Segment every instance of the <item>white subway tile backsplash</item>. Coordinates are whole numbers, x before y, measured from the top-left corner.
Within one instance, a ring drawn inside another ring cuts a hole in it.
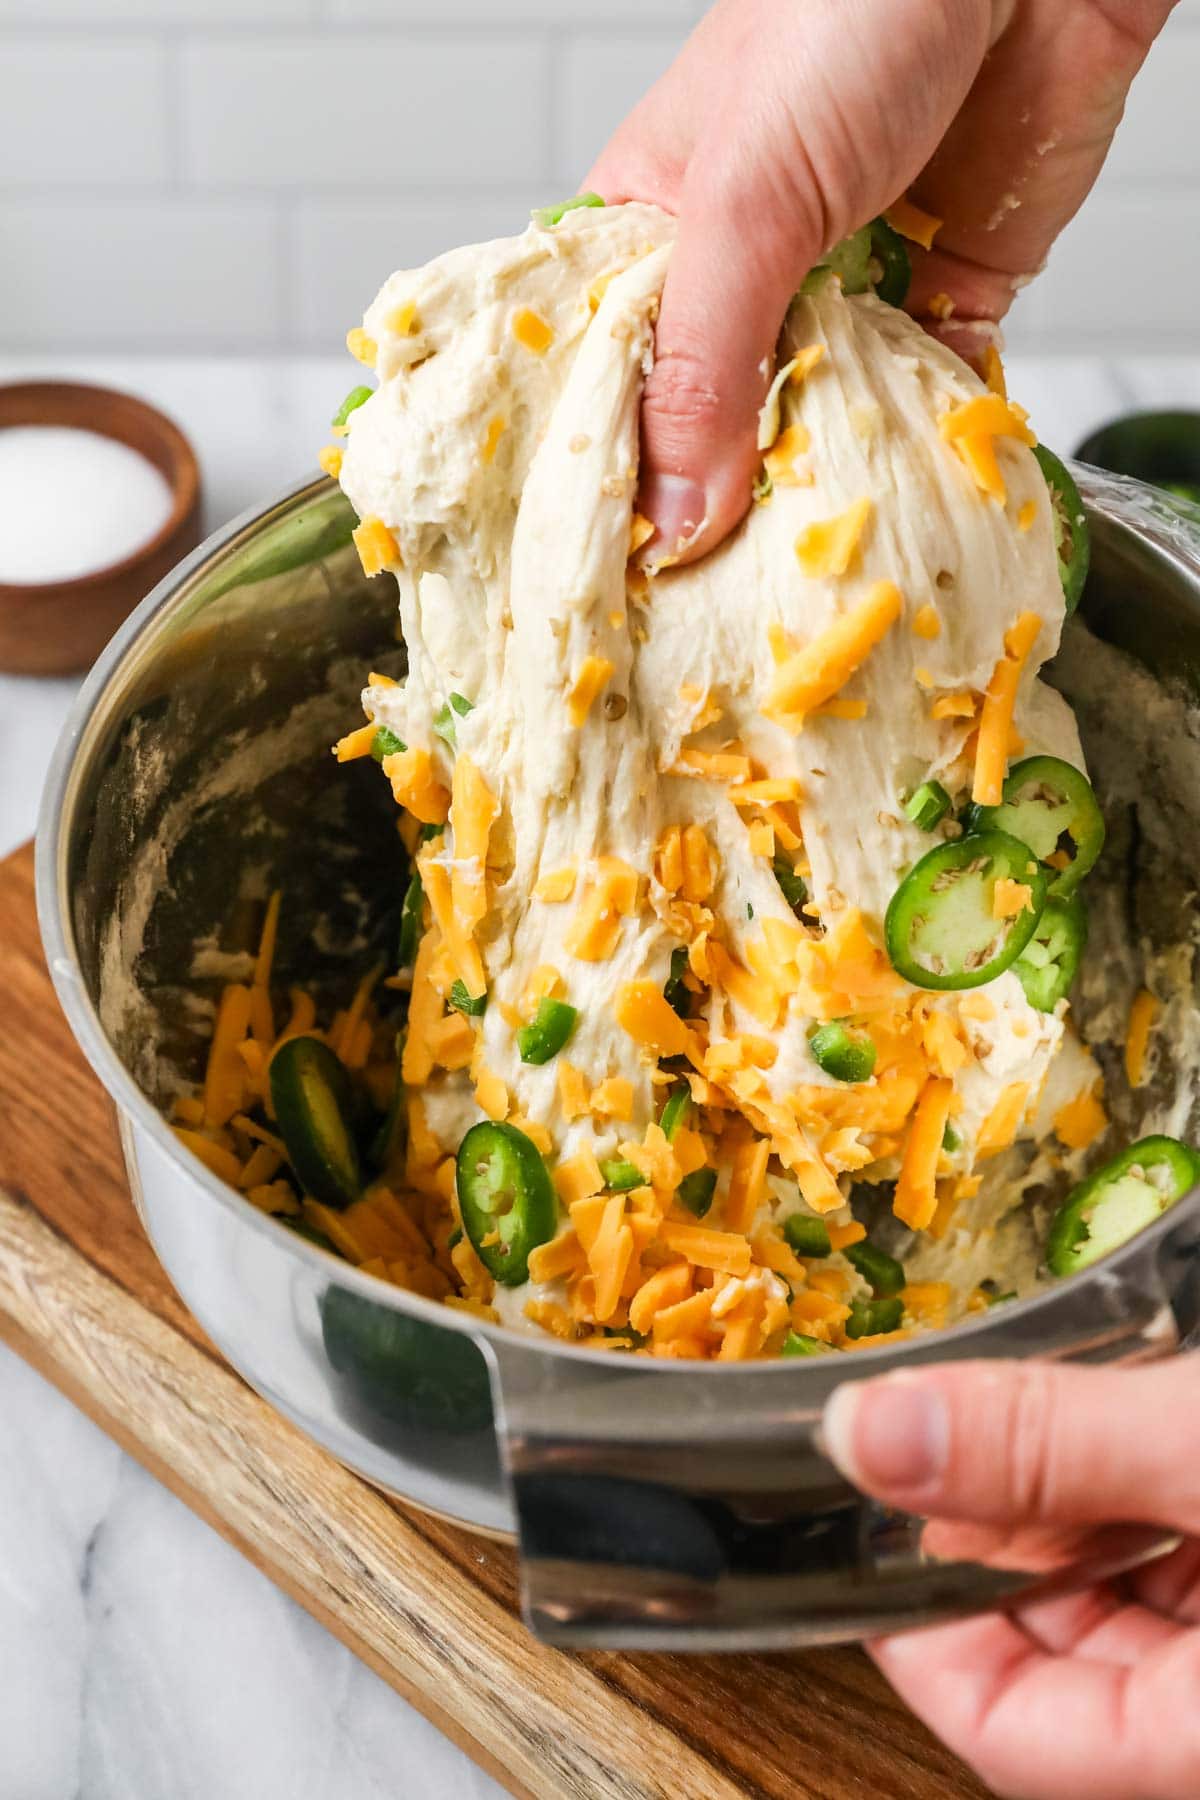
[[[182,139],[185,177],[193,183],[302,189],[346,185],[360,190],[536,180],[544,166],[547,51],[536,35],[462,36],[433,41],[400,33],[366,37],[348,32],[328,37],[247,38],[231,36],[189,44],[183,50],[181,73]]]
[[[167,102],[164,79],[165,55],[152,40],[107,44],[102,41],[75,43],[42,39],[0,44],[0,188],[21,184],[117,184],[130,188],[162,180],[167,173]]]
[[[494,25],[500,12],[506,24],[542,23],[568,30],[635,23],[641,25],[690,24],[706,10],[704,0],[504,0],[500,7],[495,0],[444,0],[435,8],[431,0],[319,0],[326,17],[345,21],[399,24],[460,21]]]
[[[157,201],[0,202],[0,341],[11,346],[136,346],[141,348],[208,346],[264,347],[277,344],[280,313],[273,211],[262,202],[196,202],[177,197]]]
[[[579,35],[564,48],[560,91],[557,101],[558,120],[557,167],[573,179],[581,178],[625,115],[672,61],[687,34],[682,30],[675,34],[655,33],[643,36]]]
[[[389,274],[398,269],[415,267],[457,245],[522,231],[528,223],[530,206],[546,196],[534,189],[525,194],[482,194],[474,199],[406,202],[383,196],[375,201],[303,202],[291,222],[289,268],[285,301],[292,340],[317,350],[336,349]]]

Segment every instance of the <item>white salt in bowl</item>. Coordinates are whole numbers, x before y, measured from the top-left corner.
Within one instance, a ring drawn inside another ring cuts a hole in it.
[[[200,530],[200,475],[193,448],[179,428],[161,412],[132,395],[81,383],[38,381],[0,386],[0,466],[9,465],[0,499],[0,669],[16,673],[63,674],[88,667],[130,611],[198,541]],[[6,537],[4,495],[10,498]]]

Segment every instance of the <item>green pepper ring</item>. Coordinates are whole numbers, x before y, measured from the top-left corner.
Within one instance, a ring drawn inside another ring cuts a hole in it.
[[[1090,559],[1090,533],[1081,496],[1073,478],[1060,459],[1044,445],[1038,444],[1033,451],[1050,491],[1055,524],[1058,568],[1068,616],[1076,610],[1087,575]]]
[[[547,1166],[529,1136],[507,1122],[484,1120],[469,1129],[461,1141],[456,1160],[456,1186],[463,1227],[481,1261],[495,1280],[506,1286],[521,1286],[528,1280],[528,1258],[533,1249],[553,1238],[557,1228],[558,1204]],[[483,1243],[495,1231],[501,1231],[501,1242]],[[501,1198],[509,1201],[507,1212],[499,1211]]]
[[[1052,852],[1063,830],[1070,828],[1077,852],[1066,868],[1053,872],[1049,893],[1067,899],[1095,864],[1105,842],[1105,823],[1093,790],[1085,775],[1065,760],[1044,754],[1023,759],[1011,768],[1003,786],[1001,803],[993,807],[972,807],[966,821],[969,832],[1000,831],[1027,843],[1032,852],[1044,861]],[[1063,804],[1070,807],[1066,822],[1054,833],[1054,846],[1047,840],[1035,843],[1037,819],[1026,821],[1027,836],[1020,827],[1021,794],[1033,784],[1059,790]]]
[[[1062,1277],[1083,1270],[1131,1238],[1182,1197],[1200,1180],[1200,1155],[1189,1146],[1165,1135],[1155,1135],[1139,1140],[1088,1177],[1069,1194],[1052,1220],[1046,1247],[1046,1264],[1051,1273]],[[1126,1203],[1127,1229],[1102,1233],[1098,1245],[1089,1231],[1089,1222],[1105,1198],[1104,1189],[1113,1189],[1135,1164],[1143,1167],[1166,1166],[1172,1175],[1172,1191],[1168,1194],[1160,1190],[1161,1203],[1143,1219],[1132,1216]]]
[[[881,266],[881,273],[875,285],[874,291],[879,299],[897,308],[902,307],[907,296],[911,281],[911,260],[904,240],[884,218],[878,217],[870,223],[871,245],[871,256]]]
[[[1006,833],[992,830],[950,840],[931,849],[912,867],[891,898],[885,917],[884,931],[888,955],[896,971],[915,986],[942,991],[957,991],[987,984],[1010,967],[1030,941],[1045,904],[1049,885],[1048,872],[1037,862],[1028,846]],[[974,872],[970,866],[980,858],[1002,865],[996,875],[1018,880],[1031,889],[1032,908],[1021,911],[1007,926],[999,952],[971,970],[963,964],[936,970],[917,960],[912,941],[918,930],[928,923],[928,913],[948,910],[949,903],[941,897],[955,884],[947,882],[941,890],[935,885],[941,877]]]
[[[1082,898],[1077,894],[1064,898],[1051,893],[1033,936],[1014,966],[1030,1004],[1041,1012],[1053,1012],[1059,1000],[1066,996],[1074,982],[1086,947],[1088,932],[1087,914]],[[1030,951],[1042,947],[1048,960],[1041,964],[1030,959]]]

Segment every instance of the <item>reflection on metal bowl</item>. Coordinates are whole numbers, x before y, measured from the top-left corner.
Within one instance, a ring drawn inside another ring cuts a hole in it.
[[[282,884],[288,896],[278,962],[333,991],[389,931],[399,872],[390,802],[372,770],[339,771],[327,749],[353,712],[364,667],[403,669],[390,584],[361,578],[343,497],[323,480],[302,486],[215,536],[151,595],[101,658],[65,730],[47,791],[39,841],[39,901],[49,962],[68,1018],[119,1109],[135,1197],[160,1258],[202,1325],[244,1377],[311,1436],[381,1487],[482,1530],[519,1533],[527,1615],[542,1635],[560,1642],[689,1649],[782,1647],[843,1639],[986,1604],[1017,1589],[1119,1566],[1166,1547],[1153,1533],[1014,1559],[926,1554],[923,1521],[886,1514],[851,1490],[821,1454],[812,1433],[823,1402],[837,1381],[944,1357],[1053,1353],[1096,1358],[1167,1352],[1196,1324],[1200,1204],[1191,1196],[1133,1243],[1087,1273],[948,1332],[850,1356],[714,1367],[597,1356],[550,1339],[520,1336],[374,1280],[279,1227],[201,1167],[174,1138],[155,1105],[201,1066],[209,1020],[195,1008],[198,966],[217,976],[245,899]],[[1103,783],[1123,733],[1111,669],[1130,653],[1154,687],[1189,679],[1200,694],[1200,540],[1150,491],[1081,470],[1095,537],[1093,576],[1059,661]],[[1195,783],[1163,772],[1155,894],[1117,872],[1140,934],[1170,942],[1194,888]],[[1116,856],[1129,855],[1130,831],[1116,830]]]

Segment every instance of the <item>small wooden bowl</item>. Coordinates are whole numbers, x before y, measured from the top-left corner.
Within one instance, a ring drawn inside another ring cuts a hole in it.
[[[147,458],[165,477],[174,500],[170,513],[158,532],[122,561],[81,577],[32,585],[0,583],[0,670],[31,674],[64,674],[86,669],[132,609],[200,539],[200,474],[193,448],[178,427],[163,414],[137,397],[102,387],[70,382],[36,381],[0,386],[0,428],[35,425],[84,428],[120,441]]]

